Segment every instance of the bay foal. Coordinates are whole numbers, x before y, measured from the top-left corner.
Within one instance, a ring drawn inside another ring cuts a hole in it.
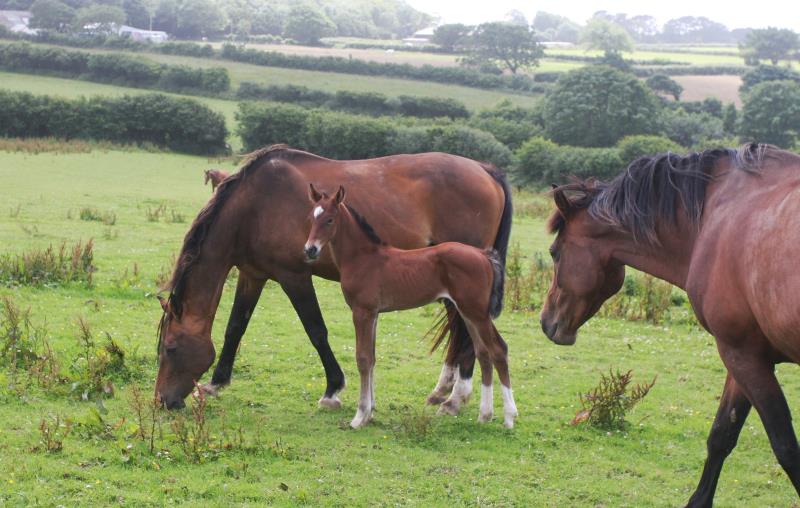
[[[375,404],[373,374],[378,313],[415,308],[443,298],[451,301],[467,325],[482,372],[482,384],[479,422],[490,421],[493,411],[492,390],[493,366],[497,371],[501,382],[504,406],[504,426],[512,428],[517,412],[510,385],[506,344],[491,321],[501,312],[501,290],[503,265],[494,251],[480,249],[460,243],[448,242],[425,248],[410,250],[397,249],[383,243],[369,224],[355,210],[344,204],[345,190],[341,185],[333,197],[317,191],[310,183],[310,197],[314,205],[311,213],[312,227],[304,249],[308,262],[315,261],[326,244],[330,243],[333,259],[340,273],[343,294],[352,311],[356,335],[356,359],[361,381],[358,410],[350,426],[357,428],[364,426],[371,420]]]

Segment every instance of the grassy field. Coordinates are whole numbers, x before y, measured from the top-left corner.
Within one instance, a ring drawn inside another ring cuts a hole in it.
[[[724,103],[734,102],[739,109],[742,105],[742,101],[739,92],[739,88],[743,82],[740,76],[676,76],[672,78],[684,87],[684,91],[681,95],[681,100],[688,101],[696,101],[711,97],[719,99]]]
[[[165,437],[157,439],[154,453],[136,436],[136,417],[130,400],[135,386],[151,394],[156,371],[155,330],[160,314],[154,281],[171,263],[191,219],[209,197],[210,188],[202,186],[202,170],[219,164],[202,158],[132,152],[99,151],[83,154],[31,154],[0,152],[0,179],[4,186],[0,217],[0,256],[67,241],[95,239],[94,286],[0,287],[0,294],[31,310],[33,323],[45,326],[66,371],[79,353],[76,320],[80,315],[90,324],[99,343],[107,333],[125,350],[129,376],[114,377],[115,393],[100,406],[70,394],[68,386],[46,391],[34,385],[11,391],[8,364],[0,366],[0,503],[5,506],[175,505],[328,506],[675,506],[684,503],[696,484],[705,455],[705,440],[725,375],[711,337],[688,324],[658,325],[595,318],[585,327],[575,347],[555,347],[539,332],[537,312],[505,312],[496,324],[509,343],[512,380],[521,416],[512,432],[504,429],[498,420],[479,426],[475,399],[465,406],[460,417],[431,417],[422,404],[438,375],[441,358],[427,355],[421,339],[433,320],[433,308],[383,315],[379,328],[375,422],[357,432],[346,427],[354,411],[358,391],[351,317],[336,283],[315,280],[333,347],[350,382],[340,411],[322,411],[315,405],[325,386],[321,366],[286,298],[273,283],[266,288],[241,347],[232,384],[219,399],[209,400],[206,415],[214,446],[193,461],[170,436],[170,425],[188,413],[161,414]],[[752,415],[721,477],[717,506],[789,506],[796,501],[794,491],[772,455],[761,423]],[[589,390],[609,368],[633,370],[635,382],[658,378],[650,395],[631,413],[627,430],[609,433],[568,424],[579,407],[578,394]],[[518,218],[512,238],[529,260],[550,243],[540,218]],[[57,416],[74,424],[60,452],[45,453],[39,424]],[[800,402],[800,380],[792,367],[780,367],[779,373],[792,408]],[[227,283],[213,333],[218,351],[235,284]],[[84,206],[115,215],[114,225],[79,219]],[[163,206],[177,222],[149,221],[153,209]]]

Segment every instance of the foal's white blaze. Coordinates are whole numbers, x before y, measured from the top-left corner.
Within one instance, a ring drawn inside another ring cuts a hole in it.
[[[314,208],[313,213],[313,217],[316,218],[324,212],[324,209],[320,206],[318,206]]]
[[[518,414],[516,406],[511,388],[501,384],[501,388],[504,406],[504,426],[508,428],[513,428],[515,419]]]
[[[481,384],[481,398],[478,421],[482,423],[490,421],[493,415],[493,385],[485,385]]]

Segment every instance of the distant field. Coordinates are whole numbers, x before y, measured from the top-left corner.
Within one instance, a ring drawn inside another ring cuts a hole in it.
[[[741,57],[722,54],[692,53],[674,52],[672,53],[667,50],[662,51],[642,50],[638,49],[631,53],[623,53],[624,58],[636,60],[654,60],[661,59],[679,62],[684,62],[690,65],[699,65],[706,66],[711,65],[744,66],[744,62]],[[586,50],[576,47],[574,48],[557,48],[545,50],[548,56],[565,55],[596,56],[602,56],[602,52],[595,50]]]
[[[157,62],[173,64],[180,64],[198,67],[225,67],[229,72],[234,90],[243,80],[268,85],[300,85],[315,89],[330,91],[347,90],[361,92],[379,92],[389,96],[408,95],[458,99],[463,102],[471,111],[491,107],[504,99],[523,106],[531,106],[539,99],[534,95],[526,95],[415,80],[324,72],[260,66],[229,61],[152,53],[132,53]],[[119,52],[117,51],[92,49],[82,51],[101,52]]]
[[[684,91],[681,96],[681,100],[688,101],[693,101],[702,100],[709,97],[715,97],[725,103],[734,102],[738,108],[742,106],[742,102],[738,90],[742,83],[741,77],[724,75],[722,76],[676,76],[672,78],[684,87]]]

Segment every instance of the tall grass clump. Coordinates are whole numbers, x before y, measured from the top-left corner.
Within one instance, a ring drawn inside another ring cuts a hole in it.
[[[117,219],[116,214],[112,211],[103,212],[97,209],[89,207],[85,207],[80,210],[79,216],[82,221],[96,221],[101,222],[106,225],[111,226],[115,224]]]
[[[651,383],[637,384],[628,389],[633,374],[630,370],[625,373],[609,370],[608,375],[602,374],[599,384],[588,393],[579,395],[582,407],[571,423],[575,425],[585,422],[594,427],[607,430],[624,429],[627,424],[626,415],[636,405],[641,402],[655,384],[655,377]]]
[[[70,246],[65,242],[55,249],[52,244],[44,249],[33,249],[17,254],[10,254],[0,255],[0,284],[8,286],[54,286],[59,284],[76,282],[91,287],[93,283],[92,275],[95,270],[93,264],[93,242],[91,239],[85,243],[79,241]]]

